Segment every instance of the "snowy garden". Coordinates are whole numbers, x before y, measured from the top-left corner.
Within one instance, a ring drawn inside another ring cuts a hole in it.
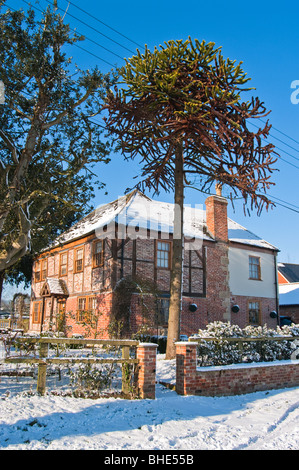
[[[141,400],[135,397],[123,398],[115,391],[121,391],[121,365],[113,367],[102,364],[98,367],[78,365],[70,373],[65,366],[52,365],[47,376],[47,391],[43,397],[36,392],[36,374],[32,365],[4,363],[5,350],[2,343],[1,373],[8,373],[0,376],[0,450],[23,449],[65,449],[132,450],[162,450],[231,449],[298,449],[299,413],[298,387],[288,389],[270,390],[234,396],[217,397],[179,396],[173,388],[176,378],[176,360],[166,360],[165,355],[158,352],[156,378],[156,398]],[[224,338],[241,338],[250,334],[234,326],[213,323],[205,330],[198,333],[197,338],[215,337],[217,349],[210,340],[200,344],[198,351],[201,363],[209,357],[208,365],[223,363],[223,355],[218,354],[220,338],[224,342],[225,354],[229,363],[240,360],[239,348]],[[267,341],[262,349],[258,341],[259,353],[246,351],[246,359],[242,352],[242,361],[263,360],[289,360],[294,351],[294,341]],[[263,328],[254,331],[255,337],[275,336],[298,337],[298,325],[273,332]],[[80,348],[73,350],[67,348],[60,352],[65,356],[90,357],[93,351]],[[102,387],[103,396],[87,394],[90,385]],[[107,395],[104,384],[115,387],[114,394]],[[116,355],[116,350],[110,351],[104,348],[100,355]],[[77,393],[70,393],[70,384],[76,382]],[[86,390],[84,398],[79,398],[78,389]],[[57,347],[49,350],[51,355],[57,356]],[[10,376],[13,370],[18,370],[17,376]],[[266,352],[266,357],[261,355],[263,348]],[[119,350],[116,356],[121,357]]]
[[[7,391],[7,382],[0,381],[0,450],[91,450],[122,451],[122,455],[131,455],[129,451],[150,450],[164,450],[191,453],[197,450],[252,450],[256,449],[275,450],[298,450],[299,412],[299,388],[276,390],[229,397],[216,397],[180,396],[174,391],[159,384],[160,379],[172,383],[175,378],[175,361],[166,361],[165,356],[158,354],[156,400],[131,400],[115,398],[82,399],[59,395],[15,394]]]

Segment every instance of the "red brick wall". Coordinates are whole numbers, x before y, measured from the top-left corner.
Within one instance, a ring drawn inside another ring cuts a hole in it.
[[[243,394],[258,391],[291,387],[299,386],[299,361],[285,362],[281,363],[277,362],[270,363],[266,365],[238,365],[215,368],[197,368],[196,363],[196,343],[176,343],[176,390],[178,394],[185,395],[219,396]]]
[[[78,297],[76,296],[68,297],[66,305],[67,329],[67,336],[70,336],[74,334],[78,334],[82,335],[86,337],[88,336],[100,338],[104,339],[108,339],[109,337],[108,333],[110,320],[110,315],[112,304],[112,293],[97,294],[97,312],[98,316],[97,329],[86,326],[77,320]]]
[[[277,310],[276,299],[256,297],[233,296],[232,298],[231,305],[238,305],[240,309],[238,313],[231,313],[231,323],[237,324],[242,328],[246,327],[249,324],[248,319],[248,302],[259,302],[260,306],[260,325],[267,325],[268,328],[276,329],[278,323],[277,318],[271,318],[270,313]]]

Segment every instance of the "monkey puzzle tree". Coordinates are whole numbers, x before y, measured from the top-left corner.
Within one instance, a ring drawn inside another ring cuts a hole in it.
[[[266,109],[257,97],[247,101],[241,101],[241,92],[250,90],[242,86],[249,80],[239,64],[229,59],[224,59],[220,48],[214,48],[216,44],[189,40],[170,41],[150,52],[146,46],[144,54],[137,51],[137,55],[127,60],[120,72],[124,86],[109,93],[107,104],[108,115],[106,122],[109,133],[115,136],[124,155],[128,158],[139,156],[142,167],[142,176],[137,186],[158,192],[162,189],[168,191],[173,190],[175,206],[168,331],[167,358],[174,357],[174,341],[179,338],[179,323],[181,299],[183,248],[183,214],[184,188],[194,176],[199,176],[198,189],[209,192],[214,182],[231,188],[231,194],[241,194],[246,205],[250,200],[252,206],[260,212],[264,205],[268,208],[271,203],[265,194],[271,183],[269,179],[273,169],[273,144],[262,145],[262,137],[267,138],[270,128],[268,123],[256,132],[248,130],[248,119],[266,116]]]
[[[35,252],[43,248],[87,210],[96,185],[101,186],[95,179],[90,166],[95,162],[108,163],[109,144],[101,140],[102,129],[89,119],[100,113],[107,87],[112,86],[109,75],[103,76],[97,68],[85,71],[79,70],[66,55],[66,50],[83,38],[71,33],[69,27],[55,9],[48,8],[40,17],[36,16],[33,9],[13,11],[3,6],[4,2],[0,0],[0,78],[4,86],[4,99],[0,105],[0,277],[20,259],[32,246]]]

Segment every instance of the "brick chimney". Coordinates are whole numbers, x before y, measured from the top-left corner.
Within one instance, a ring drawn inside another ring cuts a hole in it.
[[[207,297],[213,299],[213,312],[210,308],[210,313],[215,315],[216,318],[222,321],[231,321],[230,297],[231,298],[229,279],[228,236],[227,209],[228,201],[221,194],[221,187],[216,186],[216,194],[207,198],[205,202],[206,206],[206,222],[208,231],[212,235],[216,242],[209,254],[210,262],[207,271]]]
[[[227,203],[227,199],[221,196],[221,190],[220,186],[216,186],[216,195],[210,196],[206,199],[205,203],[206,207],[206,221],[208,230],[215,239],[227,242],[228,240],[227,210],[228,201]]]

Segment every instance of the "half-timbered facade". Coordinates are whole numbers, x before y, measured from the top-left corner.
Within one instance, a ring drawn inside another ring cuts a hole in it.
[[[96,334],[104,338],[109,336],[118,321],[126,323],[126,332],[132,334],[146,328],[157,334],[167,334],[168,309],[172,251],[174,205],[151,200],[137,190],[133,192],[97,209],[79,222],[57,239],[53,246],[41,253],[34,263],[33,271],[30,331],[63,330],[69,334]],[[259,324],[276,325],[277,318],[276,248],[227,218],[227,200],[220,196],[210,196],[205,203],[205,207],[186,207],[184,211],[184,259],[181,320],[181,334],[191,335],[211,321],[230,321],[243,327],[248,324]]]

